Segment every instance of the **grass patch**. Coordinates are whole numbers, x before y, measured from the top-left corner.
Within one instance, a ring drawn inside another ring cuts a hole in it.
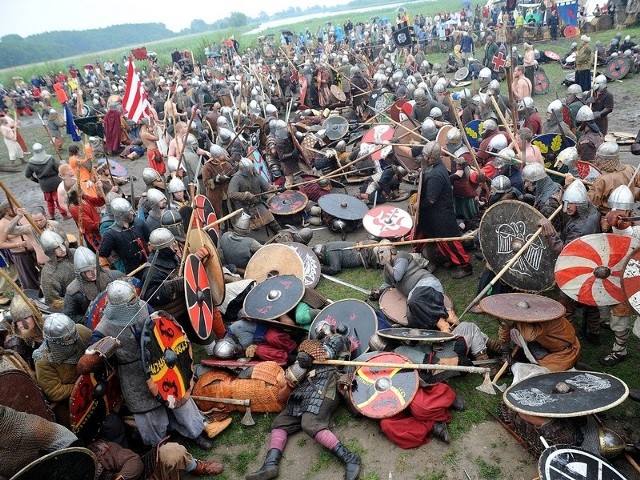
[[[333,457],[331,453],[326,450],[322,450],[316,462],[310,469],[307,474],[304,478],[311,478],[315,474],[320,472],[326,469],[330,463]]]
[[[377,473],[370,473],[360,477],[358,477],[362,480],[381,480],[381,478],[379,474]]]
[[[492,465],[488,463],[484,460],[482,458],[478,457],[476,461],[480,478],[488,480],[497,480],[501,478],[501,470],[498,466]]]
[[[458,453],[454,448],[453,450],[444,455],[443,455],[442,459],[443,463],[447,463],[448,464],[452,467],[457,467],[458,463]]]
[[[416,476],[416,480],[442,480],[447,478],[446,476],[446,472],[443,470],[439,469],[425,474],[419,474]]]

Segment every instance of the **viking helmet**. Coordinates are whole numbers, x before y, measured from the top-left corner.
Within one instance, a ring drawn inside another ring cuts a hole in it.
[[[625,185],[621,185],[615,188],[608,198],[607,202],[607,206],[612,210],[632,210],[634,206],[635,202],[633,194],[629,188]]]
[[[498,80],[493,79],[495,80],[491,80],[488,85],[488,89],[492,90],[495,93],[499,93],[500,87]]]
[[[547,113],[551,113],[555,112],[556,113],[560,113],[562,109],[562,102],[559,100],[553,100],[549,105],[547,109]]]
[[[576,165],[576,163],[579,157],[576,147],[569,147],[564,149],[558,154],[557,159],[559,161],[564,165],[571,167]]]
[[[287,126],[284,120],[276,120],[274,127],[275,127],[272,131],[273,134],[274,132],[275,137],[279,139],[285,139],[288,137],[289,133],[287,129]]]
[[[599,169],[604,172],[610,172],[623,170],[625,167],[619,162],[619,145],[615,142],[608,141],[602,143],[597,149],[595,157],[595,162]]]
[[[494,163],[495,168],[499,169],[505,166],[510,165],[512,161],[511,159],[516,157],[516,154],[513,149],[507,147],[499,151],[495,158]]]
[[[453,127],[447,132],[446,136],[446,140],[448,145],[456,145],[460,144],[461,140],[461,133],[459,129],[455,127]]]
[[[240,173],[245,174],[245,175],[253,173],[254,169],[253,161],[245,157],[240,160],[238,166]]]
[[[498,126],[496,121],[493,119],[488,119],[483,121],[482,126],[483,126],[483,130],[488,131],[493,131],[497,130]]]
[[[434,107],[430,110],[429,117],[430,117],[434,119],[438,119],[442,117],[443,114],[441,109],[438,107]]]
[[[396,248],[388,239],[384,239],[380,241],[378,246],[374,247],[374,254],[378,264],[384,266],[390,263],[394,254],[398,253]]]
[[[335,145],[335,150],[339,153],[344,153],[346,150],[346,143],[344,140],[340,140],[336,146]]]
[[[498,175],[491,180],[491,190],[497,193],[505,193],[511,188],[511,184],[510,180],[507,176],[503,175]]]
[[[169,247],[175,242],[175,237],[169,229],[162,227],[160,227],[153,230],[150,235],[149,240],[149,244],[154,251]]]
[[[227,118],[223,115],[220,115],[216,120],[216,127],[219,129],[228,129],[229,127],[229,122]]]
[[[147,167],[143,169],[142,176],[143,180],[147,186],[152,186],[155,181],[161,180],[161,177],[158,171],[150,167]]]
[[[425,160],[433,160],[435,161],[441,158],[441,149],[440,144],[434,141],[430,141],[422,148],[422,155]]]
[[[437,136],[438,130],[433,119],[429,118],[425,118],[421,126],[421,135],[429,140],[435,140],[436,136]]]
[[[493,136],[490,140],[488,146],[488,150],[495,153],[507,148],[508,144],[507,139],[505,135],[500,133]]]
[[[265,109],[267,116],[277,116],[278,112],[277,108],[272,104],[270,104],[270,103],[266,105]]]
[[[418,88],[414,91],[413,96],[415,101],[418,102],[423,101],[425,98],[426,97],[425,90],[421,88]]]
[[[132,284],[122,280],[113,280],[106,288],[108,303],[114,306],[126,305],[130,303],[138,297]]]
[[[593,85],[593,89],[596,91],[601,91],[605,89],[607,85],[607,80],[606,76],[601,74],[595,77]]]
[[[582,96],[582,89],[580,85],[575,83],[570,85],[567,89],[567,94],[572,94],[576,96],[576,98],[581,98]]]
[[[150,188],[147,192],[147,204],[151,209],[155,209],[160,208],[159,205],[164,199],[166,202],[166,196],[159,190],[154,188]]]
[[[89,248],[82,246],[78,246],[74,254],[74,272],[78,275],[83,272],[93,270],[97,268],[96,259],[96,255]]]
[[[186,190],[184,183],[181,179],[177,178],[172,178],[174,179],[171,179],[167,187],[168,192],[171,194],[178,192],[181,192]]]
[[[326,253],[326,246],[323,244],[317,244],[311,249],[321,262],[323,261]]]
[[[590,107],[586,105],[583,105],[578,111],[576,115],[576,122],[590,122],[594,120],[594,116],[592,111]]]
[[[221,146],[214,144],[212,144],[209,149],[210,153],[213,158],[217,158],[223,156],[227,157],[228,153],[226,149]]]
[[[518,103],[518,111],[521,111],[530,110],[534,108],[534,103],[532,98],[530,97],[525,97],[520,101]]]
[[[45,341],[60,345],[72,345],[77,340],[78,336],[76,329],[75,322],[68,316],[62,313],[54,313],[49,315],[45,319],[43,329],[43,336]]]
[[[522,171],[522,176],[523,180],[527,180],[531,182],[536,182],[546,177],[547,175],[543,165],[539,163],[533,163],[525,166]]]
[[[233,226],[234,231],[238,234],[242,236],[246,236],[250,233],[250,229],[251,217],[247,212],[243,211],[241,215],[237,219]]]
[[[566,212],[567,210],[568,204],[583,204],[588,202],[588,195],[585,187],[581,180],[575,179],[565,190],[562,197],[563,207],[563,211]]]
[[[234,135],[232,131],[227,128],[219,128],[218,137],[221,142],[225,144],[229,142],[233,139]]]
[[[178,158],[170,156],[167,161],[167,167],[169,172],[172,173],[177,171],[180,163]]]
[[[33,312],[29,306],[22,297],[18,293],[12,298],[9,309],[13,322],[17,322],[29,317],[33,317]]]
[[[161,220],[161,225],[169,229],[174,236],[177,241],[184,242],[185,238],[184,226],[181,215],[175,210],[170,209],[165,211],[162,215]]]
[[[44,252],[47,256],[51,257],[55,257],[54,251],[58,248],[62,248],[66,253],[66,247],[64,241],[61,236],[57,233],[51,230],[44,230],[40,237],[40,242]]]
[[[313,236],[313,232],[310,228],[306,227],[304,227],[298,231],[296,235],[298,238],[300,242],[306,245],[309,243]]]
[[[213,355],[218,358],[223,359],[233,359],[237,358],[239,354],[243,351],[242,347],[236,339],[230,334],[226,334],[221,340],[217,341],[213,349]]]

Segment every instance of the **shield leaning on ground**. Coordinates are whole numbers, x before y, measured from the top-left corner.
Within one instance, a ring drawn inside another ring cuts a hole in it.
[[[369,210],[362,220],[363,226],[368,233],[378,238],[385,238],[390,239],[403,237],[409,234],[413,226],[413,220],[410,214],[404,210],[400,208],[387,205],[380,205]]]
[[[81,375],[76,381],[69,399],[69,418],[72,431],[87,443],[94,440],[107,416],[120,402],[122,397],[119,380],[114,370],[108,371],[103,361],[97,371],[89,374]]]
[[[251,258],[246,265],[244,279],[252,279],[259,283],[271,277],[279,275],[293,275],[302,280],[304,279],[304,267],[302,261],[295,251],[289,246],[282,244],[269,244],[261,247]]]
[[[338,115],[331,115],[324,121],[323,126],[325,130],[325,134],[328,139],[332,141],[338,140],[344,137],[348,132],[349,128],[349,124],[347,120],[343,117]]]
[[[305,287],[315,288],[319,282],[321,277],[321,264],[316,254],[307,246],[301,243],[295,242],[285,242],[284,244],[295,250],[295,251],[302,261],[303,265],[304,279],[303,279]]]
[[[372,307],[363,301],[352,299],[343,299],[325,307],[314,319],[309,329],[309,338],[315,339],[315,328],[318,323],[325,321],[332,325],[337,329],[342,326],[346,329],[348,337],[351,343],[351,349],[352,357],[356,357],[367,351],[369,347],[369,341],[378,329],[378,323],[376,314]]]
[[[214,308],[208,276],[205,267],[195,254],[189,254],[185,262],[184,277],[184,283],[185,297],[189,319],[194,332],[200,340],[205,341],[209,339],[213,331],[214,315]]]
[[[522,202],[513,200],[506,200],[497,203],[488,209],[482,218],[479,229],[479,238],[482,252],[488,263],[491,270],[495,273],[499,272],[523,246],[538,229],[538,222],[546,217],[534,208]],[[516,289],[526,292],[540,292],[551,288],[554,284],[554,267],[556,259],[556,255],[546,243],[543,237],[539,236],[529,247],[525,253],[506,271],[501,280]]]
[[[55,421],[55,416],[48,404],[46,397],[36,382],[25,372],[18,370],[7,370],[0,373],[0,401],[0,405],[6,406],[22,412],[37,415],[50,421]]]
[[[88,449],[77,447],[70,447],[50,453],[30,463],[9,479],[12,480],[38,480],[42,479],[53,480],[68,480],[71,478],[74,480],[94,480],[96,476],[98,467],[97,460],[94,453]]]
[[[553,299],[540,295],[516,292],[516,293],[495,294],[488,297],[484,297],[480,302],[480,307],[485,314],[493,316],[500,319],[525,323],[535,323],[549,321],[557,319],[565,315],[566,309],[561,303]]]
[[[409,406],[416,394],[419,386],[419,379],[417,370],[393,368],[395,367],[358,366],[355,371],[354,378],[349,394],[350,403],[363,415],[370,418],[379,419],[388,418],[399,413]],[[411,362],[406,357],[392,352],[372,352],[358,357],[359,361],[382,363],[393,363],[402,364]]]
[[[459,82],[466,80],[469,75],[469,69],[466,67],[462,67],[456,71],[454,75],[454,79]]]
[[[345,220],[354,221],[362,220],[369,210],[368,206],[361,200],[346,194],[336,193],[329,193],[331,194],[324,195],[317,201],[321,209],[328,214],[336,218]]]
[[[508,407],[519,413],[540,417],[559,418],[578,417],[605,411],[618,405],[627,398],[629,390],[626,384],[615,376],[599,372],[575,371],[563,371],[530,377],[508,388],[503,395],[503,400]]]
[[[191,345],[183,329],[172,316],[164,312],[155,313],[145,322],[141,337],[142,361],[149,389],[152,393],[169,408],[177,408],[185,403],[188,399],[194,383],[192,350]]]
[[[555,276],[558,286],[565,294],[583,304],[594,306],[606,306],[619,304],[626,300],[621,283],[624,268],[629,257],[633,251],[640,247],[640,240],[630,236],[604,233],[588,235],[575,239],[564,247],[557,260],[555,267]]]
[[[631,69],[631,63],[628,58],[622,57],[618,57],[612,59],[607,63],[605,71],[605,75],[608,79],[613,81],[622,79],[628,74]]]
[[[286,329],[298,329],[304,331],[304,329],[298,325],[281,322],[277,319],[295,308],[301,300],[304,294],[305,290],[303,282],[298,277],[291,275],[280,275],[268,278],[254,286],[244,299],[243,308],[246,315],[250,320],[253,320],[279,326]]]
[[[541,480],[581,480],[585,479],[604,480],[625,480],[628,478],[619,472],[609,463],[600,456],[581,448],[570,445],[553,445],[544,450],[539,459],[538,464],[538,470]]]
[[[546,74],[542,69],[538,69],[534,75],[534,80],[533,91],[534,95],[543,95],[548,93],[550,84],[549,80]]]
[[[225,295],[224,276],[220,259],[217,250],[210,237],[203,229],[197,228],[192,228],[189,232],[187,238],[185,252],[182,254],[191,253],[195,253],[204,247],[209,255],[202,261],[205,268],[209,282],[212,298],[215,305],[220,305],[224,300]]]

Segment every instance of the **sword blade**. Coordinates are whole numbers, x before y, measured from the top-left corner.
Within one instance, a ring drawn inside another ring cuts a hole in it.
[[[349,283],[332,276],[322,273],[322,277],[330,281],[343,286],[347,287],[364,294],[369,295],[370,291],[358,286]]]

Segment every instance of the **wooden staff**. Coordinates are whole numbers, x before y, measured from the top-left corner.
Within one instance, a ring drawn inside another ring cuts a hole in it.
[[[524,244],[495,276],[489,283],[470,303],[459,317],[460,319],[489,291],[516,262],[527,250],[532,243],[538,238],[542,231],[542,227],[539,227],[533,234],[525,244]],[[551,221],[562,211],[563,205],[561,204],[556,209],[547,219]]]
[[[457,241],[472,240],[477,229],[476,229],[462,236],[454,237],[450,237],[434,238],[411,240],[392,242],[384,244],[385,247],[390,245],[395,246],[410,245],[428,243],[440,242]],[[382,246],[378,243],[369,244],[357,245],[340,249],[342,251],[353,250],[357,250]]]
[[[345,360],[326,360],[324,361],[314,361],[314,365],[332,365],[337,366],[360,367],[385,368],[400,369],[435,370],[458,371],[473,373],[485,374],[491,370],[487,367],[466,366],[458,365],[428,364],[404,363],[382,362],[349,361]]]
[[[61,156],[61,153],[55,149],[55,145],[53,137],[48,126],[40,114],[41,113],[37,113],[38,116],[49,139],[52,146],[54,146],[54,150],[56,150],[57,155],[61,162],[63,160]]]
[[[6,186],[2,180],[0,180],[0,188],[4,191],[9,202],[14,208],[22,208],[16,197],[13,194],[10,189]],[[41,235],[42,231],[39,226],[35,223],[30,214],[26,213],[25,212],[24,216],[36,233],[37,235]]]
[[[190,128],[197,111],[198,105],[196,104],[192,109],[192,113],[187,124],[187,129],[181,145],[179,145],[179,149],[177,157],[179,162],[176,172],[180,169],[183,161],[183,155],[187,140],[190,133]],[[197,179],[190,179],[194,182],[197,182]],[[177,139],[177,134],[176,137]]]
[[[449,102],[451,108],[453,112],[462,138],[465,145],[472,156],[472,158],[475,168],[480,172],[480,167],[477,161],[475,152],[471,146],[468,139],[464,129],[464,125],[462,125],[462,121],[456,106],[449,92],[447,95]]]
[[[42,324],[43,320],[42,316],[40,312],[35,305],[27,295],[24,292],[13,280],[6,269],[0,267],[0,273],[4,278],[21,297],[33,313],[34,318],[40,322],[36,322],[36,326],[38,323]]]
[[[520,147],[516,139],[514,134],[511,129],[498,105],[493,94],[490,97],[495,110],[503,125],[504,125],[509,136],[510,137],[516,151],[519,155],[521,152]]]
[[[223,222],[229,219],[234,217],[243,211],[243,207],[233,212],[226,215],[207,225],[203,227],[203,230],[209,230],[213,228]]]

